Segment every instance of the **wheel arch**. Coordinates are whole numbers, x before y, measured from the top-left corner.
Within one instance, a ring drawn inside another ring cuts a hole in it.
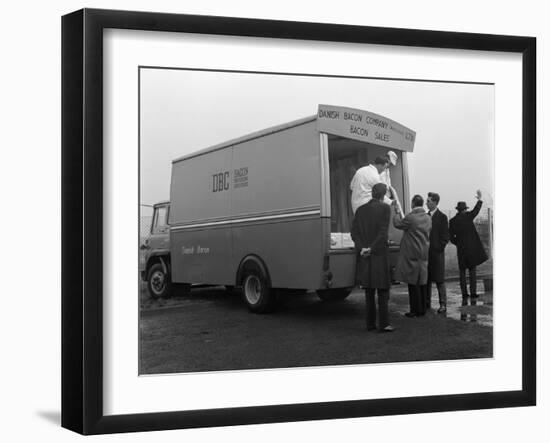
[[[160,252],[150,255],[148,258],[145,267],[145,276],[147,276],[151,267],[155,264],[158,263],[162,264],[164,272],[171,275],[170,264],[170,257],[169,253],[164,252]]]
[[[235,286],[241,286],[243,277],[245,271],[249,265],[254,265],[262,271],[266,277],[268,287],[272,286],[270,273],[268,268],[266,264],[263,259],[259,256],[255,254],[250,254],[242,258],[239,264],[237,271],[235,282]]]

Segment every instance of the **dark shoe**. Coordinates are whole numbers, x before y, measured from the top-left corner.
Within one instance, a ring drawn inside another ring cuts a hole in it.
[[[438,310],[437,313],[439,314],[448,312],[447,311],[447,310],[446,306],[441,306]]]
[[[396,329],[393,326],[389,325],[379,331],[382,333],[392,332]]]
[[[412,318],[417,317],[417,314],[412,312],[408,312],[404,314],[407,317]]]

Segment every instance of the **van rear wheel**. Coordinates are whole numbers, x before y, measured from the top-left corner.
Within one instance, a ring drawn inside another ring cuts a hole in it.
[[[266,313],[272,311],[275,305],[275,292],[269,287],[267,277],[264,272],[255,266],[244,270],[242,284],[244,300],[251,311],[257,313]]]
[[[351,289],[345,288],[335,288],[337,289],[332,289],[316,290],[317,294],[321,300],[326,301],[340,301],[345,299],[351,294]]]
[[[156,263],[151,266],[148,272],[147,283],[148,292],[153,299],[168,297],[172,294],[172,285],[169,274],[165,270],[161,263]]]

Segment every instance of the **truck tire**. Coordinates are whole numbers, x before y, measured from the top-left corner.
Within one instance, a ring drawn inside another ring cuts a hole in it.
[[[322,301],[328,301],[326,302],[335,301],[341,301],[347,298],[351,294],[351,289],[347,288],[336,288],[334,289],[330,289],[316,290],[317,294]]]
[[[243,271],[242,286],[243,297],[249,309],[255,313],[266,313],[270,312],[274,309],[276,301],[276,294],[269,286],[268,279],[263,270],[256,266],[251,266]]]
[[[155,299],[168,297],[172,295],[173,286],[170,280],[169,274],[164,271],[164,268],[161,263],[155,263],[150,267],[147,277],[147,287],[151,298]]]

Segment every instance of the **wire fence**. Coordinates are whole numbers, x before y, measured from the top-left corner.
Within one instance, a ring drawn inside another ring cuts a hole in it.
[[[140,204],[140,218],[139,223],[140,241],[140,245],[144,243],[150,236],[151,232],[151,228],[153,216],[153,207],[150,205]]]

